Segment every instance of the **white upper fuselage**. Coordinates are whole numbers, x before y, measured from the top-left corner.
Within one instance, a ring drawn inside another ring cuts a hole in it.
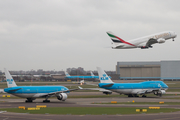
[[[118,43],[114,42],[112,48],[115,49],[124,49],[135,48],[139,48],[146,47],[146,45],[150,39],[156,39],[154,40],[162,39],[166,40],[171,39],[173,39],[177,36],[175,32],[171,31],[167,31],[163,32],[150,35],[135,39],[129,40],[128,39],[127,43]],[[131,44],[128,44],[129,43]]]

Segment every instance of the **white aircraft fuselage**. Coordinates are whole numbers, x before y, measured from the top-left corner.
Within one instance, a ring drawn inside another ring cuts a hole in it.
[[[139,38],[134,39],[126,41],[122,39],[110,32],[107,32],[107,33],[113,42],[113,44],[112,48],[115,49],[123,49],[138,48],[146,48],[153,47],[150,45],[157,43],[164,43],[166,40],[171,39],[174,41],[174,38],[178,37],[177,36],[177,34],[175,32],[171,31],[164,31],[166,32],[162,32],[146,36]]]

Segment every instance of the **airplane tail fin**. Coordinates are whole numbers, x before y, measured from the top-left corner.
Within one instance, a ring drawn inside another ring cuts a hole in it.
[[[97,67],[99,78],[101,83],[114,83],[105,72],[104,70],[103,70],[99,67]]]
[[[108,35],[114,43],[125,43],[125,41],[112,33],[113,32],[108,31],[110,32],[107,32]]]
[[[91,76],[94,76],[93,72],[91,71],[90,70]]]
[[[65,71],[65,73],[66,77],[67,77],[71,76]]]
[[[7,71],[5,67],[4,69],[6,78],[8,88],[11,87],[16,87],[17,86],[15,82],[10,74],[8,70]]]

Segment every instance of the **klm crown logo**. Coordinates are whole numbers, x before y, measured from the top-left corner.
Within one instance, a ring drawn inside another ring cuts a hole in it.
[[[107,74],[103,74],[103,77],[100,78],[100,80],[109,80],[109,77],[107,76],[105,75]]]
[[[10,85],[11,83],[12,85],[13,79],[7,79],[7,81]]]
[[[158,83],[158,87],[161,87],[160,83],[159,85]]]

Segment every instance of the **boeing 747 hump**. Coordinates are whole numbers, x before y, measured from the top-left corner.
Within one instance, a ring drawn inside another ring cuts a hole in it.
[[[107,32],[108,36],[111,38],[112,42],[112,48],[115,49],[124,49],[139,48],[143,49],[152,48],[152,45],[156,43],[165,43],[166,40],[171,39],[174,41],[174,38],[178,37],[177,36],[177,34],[175,32],[171,31],[166,31],[164,32],[158,33],[147,36],[146,36],[139,38],[126,41],[115,35],[111,32]]]

